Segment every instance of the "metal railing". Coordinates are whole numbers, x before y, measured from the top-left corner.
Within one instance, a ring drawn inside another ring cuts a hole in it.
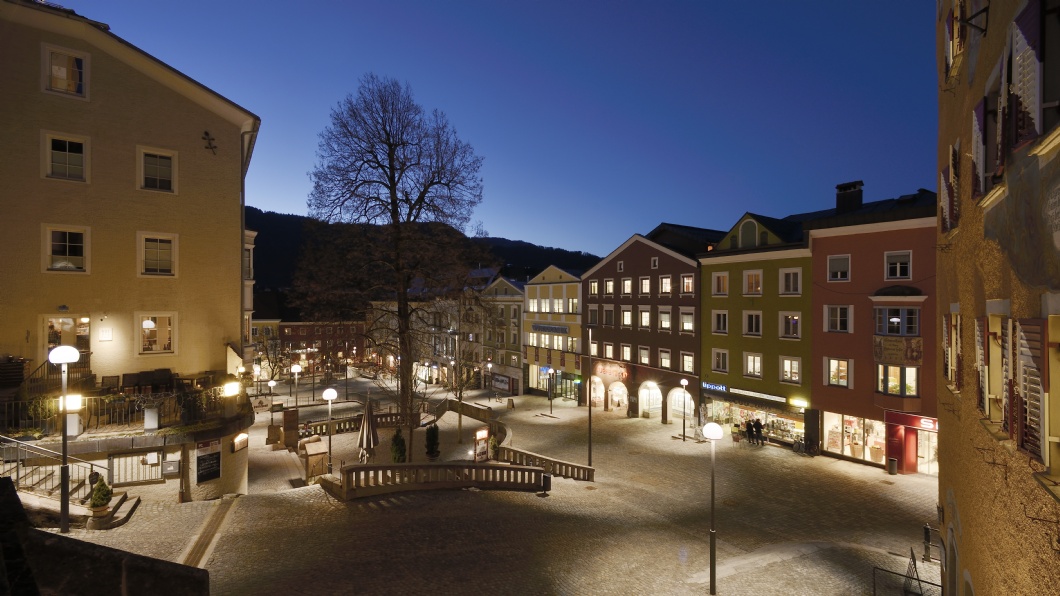
[[[522,466],[465,463],[461,464],[423,464],[347,465],[340,469],[338,483],[325,477],[320,483],[335,497],[342,500],[407,491],[469,488],[528,491],[542,491],[542,469]]]
[[[8,437],[0,435],[0,475],[12,477],[17,490],[29,492],[58,500],[61,493],[61,476],[62,454],[54,451]],[[82,503],[87,501],[91,494],[90,476],[94,471],[110,479],[109,470],[106,466],[67,456],[70,478],[70,501]]]

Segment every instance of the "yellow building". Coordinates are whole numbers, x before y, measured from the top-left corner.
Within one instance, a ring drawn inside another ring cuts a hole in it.
[[[260,122],[253,114],[109,32],[109,27],[53,5],[0,0],[0,125],[7,147],[0,163],[0,204],[6,219],[0,239],[4,264],[0,271],[0,355],[25,360],[27,375],[46,362],[49,349],[59,344],[76,345],[82,353],[82,374],[100,377],[160,369],[186,374],[210,370],[234,370],[244,356],[244,313],[249,311],[240,259],[253,240],[243,229],[243,184]]]
[[[562,397],[577,399],[579,392],[578,388],[582,373],[580,364],[581,344],[581,286],[579,277],[554,266],[550,266],[525,284],[524,291],[525,298],[523,325],[524,381],[527,392],[535,391],[540,394]]]

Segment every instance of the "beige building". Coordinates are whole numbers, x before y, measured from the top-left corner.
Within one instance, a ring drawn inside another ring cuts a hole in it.
[[[939,144],[938,148],[940,228],[937,239],[938,362],[939,516],[945,594],[1054,594],[1060,584],[1060,204],[1060,54],[1060,22],[1056,0],[946,0],[938,5],[936,56],[939,74]]]
[[[498,393],[521,394],[523,385],[521,315],[524,303],[523,284],[503,277],[498,277],[481,292],[481,300],[490,313],[485,319],[485,329],[483,339],[483,357],[486,367],[485,385]]]
[[[4,130],[6,153],[0,161],[0,201],[7,224],[0,240],[4,263],[0,276],[0,354],[25,359],[27,374],[46,362],[49,349],[58,344],[75,344],[83,354],[81,364],[98,377],[158,369],[188,374],[210,370],[233,370],[244,357],[245,329],[252,306],[243,299],[250,286],[241,274],[241,256],[252,247],[253,234],[243,235],[243,185],[260,122],[256,116],[111,33],[108,27],[58,7],[14,0],[0,2],[0,80],[5,91],[0,98],[0,130]]]
[[[552,397],[578,398],[580,394],[579,385],[582,373],[580,360],[581,348],[581,278],[554,266],[550,266],[527,282],[524,288],[523,351],[525,391],[547,396],[551,390]]]

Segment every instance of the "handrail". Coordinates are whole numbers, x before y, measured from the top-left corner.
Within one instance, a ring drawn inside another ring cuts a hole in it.
[[[323,476],[319,481],[325,490],[337,498],[346,501],[356,498],[409,491],[469,488],[529,491],[543,490],[542,469],[526,466],[499,465],[487,463],[413,464],[398,464],[346,465],[341,468],[337,477]]]
[[[555,476],[590,482],[595,482],[595,468],[554,459],[538,454],[513,448],[509,446],[499,445],[496,454],[496,460],[524,466],[538,467]]]
[[[18,440],[13,438],[0,435],[0,446],[7,442],[13,443],[24,446],[28,450],[34,450],[47,454],[56,456],[60,458],[62,457],[62,453],[58,452],[36,445]],[[67,460],[84,464],[94,467],[96,466],[105,467],[98,464],[67,455]]]

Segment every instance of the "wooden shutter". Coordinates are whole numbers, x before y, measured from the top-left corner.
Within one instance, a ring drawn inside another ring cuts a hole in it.
[[[960,141],[959,138],[956,144],[950,146],[950,159],[949,163],[950,169],[950,228],[956,228],[959,220],[960,194]]]
[[[986,187],[985,182],[985,137],[984,133],[985,127],[985,96],[974,108],[972,116],[972,160],[971,165],[972,195],[975,199],[982,195]]]
[[[1018,322],[1019,338],[1018,353],[1020,398],[1019,409],[1020,432],[1017,439],[1019,446],[1037,457],[1041,457],[1041,440],[1044,435],[1042,367],[1045,342],[1045,321],[1041,319],[1023,319]]]
[[[995,135],[996,139],[996,147],[995,176],[1002,176],[1006,161],[1006,155],[1010,147],[1007,137],[1009,109],[1010,82],[1008,77],[1009,67],[1010,50],[1007,46],[1002,54],[1000,66],[1000,81],[997,110]]]
[[[949,175],[950,167],[945,167],[940,174],[939,194],[940,214],[940,227],[943,232],[948,232],[950,229],[950,208],[952,201],[950,198],[952,193],[950,186]]]
[[[1003,416],[1002,429],[1011,436],[1014,430],[1012,422],[1014,417],[1015,387],[1013,374],[1014,368],[1012,362],[1013,358],[1011,320],[1006,318],[1002,320],[1001,330],[1002,348],[1002,383],[1003,387],[1002,404]]]
[[[947,314],[943,316],[943,344],[944,348],[943,352],[944,360],[944,369],[945,377],[952,382],[951,368],[950,365],[952,355],[950,345],[950,321],[951,315]]]
[[[975,319],[975,365],[978,372],[979,387],[978,390],[978,406],[981,411],[986,412],[987,376],[987,369],[986,365],[988,349],[986,343],[988,336],[988,325],[986,317],[980,317]]]
[[[1012,23],[1012,87],[1014,94],[1012,107],[1014,122],[1015,144],[1018,145],[1036,138],[1040,135],[1040,91],[1041,69],[1040,37],[1041,17],[1039,0],[1028,0],[1028,4]]]

